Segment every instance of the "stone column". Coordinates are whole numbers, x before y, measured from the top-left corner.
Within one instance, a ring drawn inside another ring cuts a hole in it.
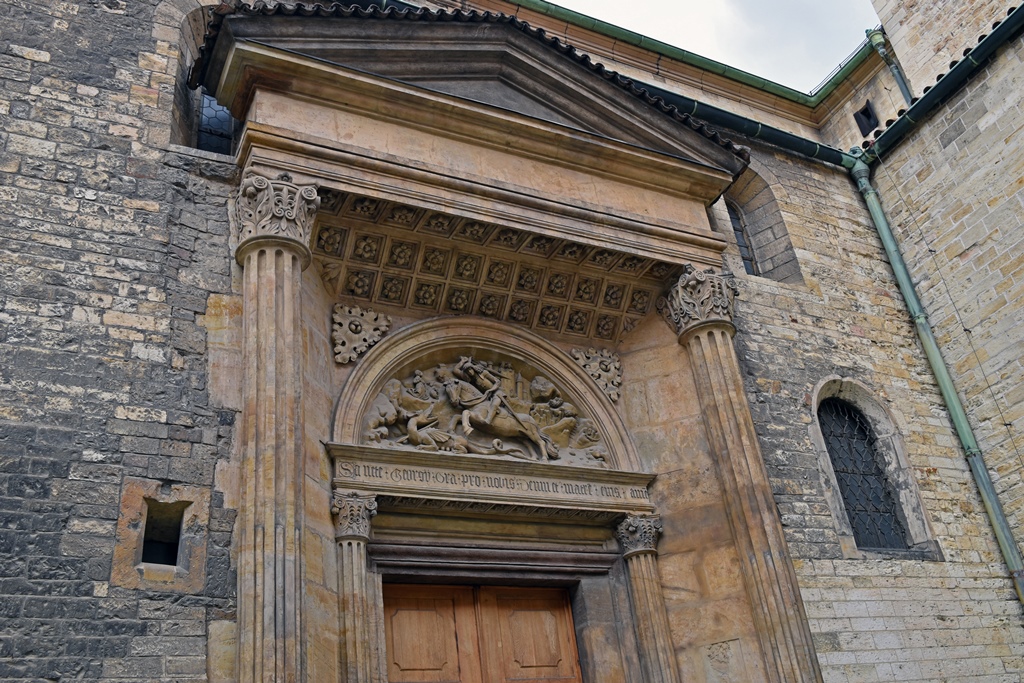
[[[664,311],[678,331],[680,343],[687,349],[709,442],[723,486],[726,510],[740,557],[745,582],[770,681],[786,683],[822,680],[795,574],[760,450],[743,386],[733,339],[735,328],[732,322],[736,286],[733,279],[688,265],[669,293]]]
[[[234,205],[238,240],[236,259],[243,268],[243,386],[241,487],[238,542],[238,679],[240,683],[293,682],[302,681],[300,553],[302,502],[302,436],[300,303],[301,271],[311,262],[308,242],[319,201],[315,186],[295,186],[286,174],[271,180],[250,170],[244,177]]]
[[[618,525],[616,534],[622,548],[627,567],[631,599],[637,631],[645,683],[680,683],[680,677],[657,566],[656,551],[657,541],[662,529],[660,517],[648,515],[630,515]]]
[[[366,546],[369,536],[371,518],[376,515],[376,496],[349,491],[334,490],[332,513],[337,516],[336,529],[339,565],[339,601],[342,680],[348,683],[369,683],[380,679],[376,670],[378,661],[374,600],[368,576]]]

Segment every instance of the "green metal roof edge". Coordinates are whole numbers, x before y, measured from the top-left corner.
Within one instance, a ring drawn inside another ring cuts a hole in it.
[[[870,44],[865,44],[850,58],[812,95],[797,90],[660,41],[542,0],[509,0],[513,4],[588,29],[631,45],[647,49],[658,54],[725,77],[738,82],[803,105],[814,107],[821,103],[872,51]]]

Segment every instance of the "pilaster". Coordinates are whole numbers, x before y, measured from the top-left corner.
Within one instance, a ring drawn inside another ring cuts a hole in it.
[[[314,186],[295,186],[285,174],[273,180],[250,170],[243,179],[234,205],[238,239],[236,258],[243,269],[243,386],[241,492],[238,549],[238,673],[240,683],[294,682],[303,680],[300,647],[302,621],[301,576],[302,472],[300,427],[302,423],[300,309],[301,273],[310,261],[308,242],[319,202]]]
[[[378,659],[376,636],[378,630],[375,626],[380,620],[375,615],[377,602],[369,580],[366,547],[370,532],[371,519],[376,515],[377,505],[375,495],[352,491],[334,490],[331,513],[336,516],[336,540],[338,544],[339,572],[340,630],[342,641],[342,655],[341,670],[347,683],[368,683],[376,679],[375,664]]]
[[[631,599],[637,627],[641,661],[644,668],[644,680],[648,683],[679,683],[680,677],[657,567],[656,543],[663,527],[659,516],[653,515],[629,515],[618,525],[616,532],[627,567]]]
[[[725,506],[735,540],[769,679],[782,683],[821,681],[821,675],[799,589],[784,537],[743,386],[733,339],[735,328],[732,321],[737,288],[732,278],[688,265],[668,295],[664,312],[676,328],[680,343],[687,349],[709,442],[716,461],[725,496]]]

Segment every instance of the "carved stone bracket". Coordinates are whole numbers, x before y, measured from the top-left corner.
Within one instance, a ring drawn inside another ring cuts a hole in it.
[[[572,349],[570,355],[579,366],[583,368],[613,402],[619,400],[622,377],[621,363],[618,355],[607,349],[596,350],[592,347],[586,350],[578,349]]]
[[[376,496],[372,494],[363,494],[353,491],[335,490],[333,495],[331,513],[337,516],[336,529],[336,539],[353,538],[366,541],[369,537],[371,520],[377,513],[377,507]]]
[[[315,185],[300,186],[293,183],[290,175],[283,173],[271,179],[250,169],[243,178],[235,202],[235,217],[239,248],[236,257],[241,261],[244,256],[242,247],[248,242],[260,238],[270,238],[294,242],[299,246],[302,256],[303,267],[310,262],[309,240],[320,202]]]
[[[680,337],[699,326],[710,323],[722,323],[731,327],[734,311],[734,300],[739,291],[732,276],[717,274],[711,269],[699,270],[691,264],[685,264],[683,272],[676,284],[671,287],[666,297],[661,298],[658,303],[658,309],[673,326]]]
[[[620,543],[625,558],[641,553],[655,553],[659,536],[663,528],[660,517],[653,515],[629,515],[619,524],[616,530],[616,535]]]
[[[340,365],[354,361],[380,340],[390,328],[392,320],[389,316],[355,307],[336,304],[334,308],[332,338],[334,345],[335,359]]]

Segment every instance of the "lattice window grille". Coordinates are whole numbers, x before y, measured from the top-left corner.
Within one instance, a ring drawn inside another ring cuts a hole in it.
[[[841,495],[858,547],[866,549],[904,549],[908,547],[904,525],[897,512],[897,502],[880,462],[877,442],[872,427],[863,414],[851,404],[838,398],[828,398],[821,402],[818,411],[819,422]]]
[[[218,104],[214,97],[203,90],[201,97],[199,124],[196,147],[201,150],[223,154],[231,154],[232,150],[235,127],[235,120],[226,108]]]
[[[749,239],[741,217],[738,210],[727,202],[726,205],[744,268],[746,273],[752,275],[757,275],[758,271],[749,242]]]

